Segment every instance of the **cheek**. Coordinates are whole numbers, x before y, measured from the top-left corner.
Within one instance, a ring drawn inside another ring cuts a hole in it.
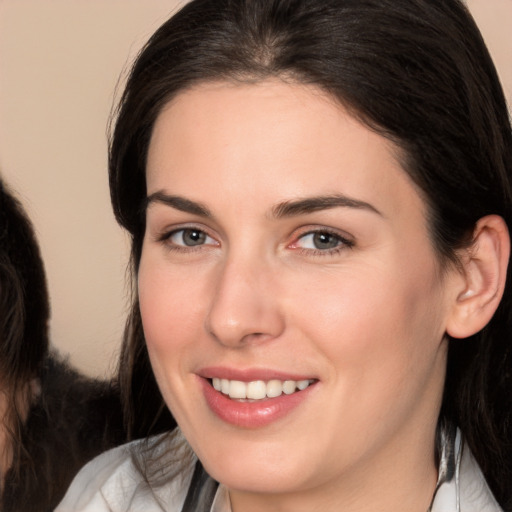
[[[206,291],[204,282],[197,273],[179,272],[173,271],[173,267],[157,259],[143,253],[138,276],[138,291],[141,314],[146,341],[149,349],[161,351],[175,350],[197,332],[203,325],[201,318],[203,311],[202,303],[200,298],[205,296]]]
[[[378,431],[382,437],[400,428],[418,409],[437,411],[443,385],[445,351],[440,349],[443,336],[443,324],[439,296],[430,283],[418,281],[417,276],[410,275],[406,280],[398,279],[399,273],[366,272],[366,280],[343,278],[343,286],[332,283],[330,292],[325,286],[322,295],[310,295],[299,316],[302,329],[322,353],[327,369],[325,381],[331,391],[331,399],[340,406],[323,420],[335,437],[346,418],[351,418],[350,425],[344,425],[344,435],[367,442],[369,446],[379,442],[375,425],[380,424]]]
[[[180,273],[173,272],[170,266],[157,260],[151,261],[151,254],[145,258],[143,254],[138,277],[138,293],[143,329],[151,365],[161,392],[167,404],[177,419],[183,422],[183,412],[187,407],[187,403],[180,403],[180,397],[191,397],[186,388],[188,376],[187,365],[191,347],[200,346],[200,331],[203,327],[201,304],[198,299],[200,294],[205,292],[198,285],[198,280]]]
[[[404,379],[417,368],[431,364],[444,333],[444,309],[441,289],[437,282],[432,264],[421,265],[422,273],[402,264],[397,260],[397,265],[386,267],[377,265],[354,269],[344,274],[333,275],[314,284],[303,283],[300,308],[296,308],[296,321],[309,339],[313,340],[343,375],[350,375],[360,380],[367,374],[368,379],[385,381],[391,375]]]

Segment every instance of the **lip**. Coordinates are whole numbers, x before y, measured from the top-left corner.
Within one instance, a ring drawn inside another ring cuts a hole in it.
[[[244,382],[249,382],[259,380],[268,381],[273,379],[285,381],[286,380],[293,380],[297,381],[304,380],[318,380],[315,376],[300,374],[294,374],[277,370],[267,369],[241,369],[226,367],[216,366],[214,367],[205,367],[196,373],[201,377],[206,379],[210,379],[217,377],[222,379],[237,380]]]
[[[316,386],[317,380],[305,389],[289,395],[283,394],[278,397],[254,401],[240,401],[231,399],[213,388],[210,378],[216,377],[247,382],[258,380],[268,381],[272,379],[285,380],[304,380],[312,378],[269,370],[240,370],[228,368],[205,368],[197,375],[207,404],[212,412],[222,421],[240,428],[255,429],[264,427],[285,417],[302,404],[309,396],[311,392]]]

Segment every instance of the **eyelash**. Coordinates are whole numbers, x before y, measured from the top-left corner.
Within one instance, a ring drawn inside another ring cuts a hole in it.
[[[195,232],[203,234],[205,236],[214,240],[215,239],[211,236],[203,229],[192,226],[188,226],[166,232],[165,232],[158,236],[157,241],[163,243],[169,251],[178,252],[182,252],[187,253],[194,252],[199,250],[203,250],[205,245],[214,245],[212,244],[204,244],[192,245],[188,246],[184,244],[182,245],[175,243],[171,241],[172,237],[182,232]]]
[[[288,246],[302,254],[309,256],[319,256],[323,257],[328,256],[335,256],[348,249],[352,249],[355,245],[353,241],[348,239],[337,232],[326,228],[319,228],[317,229],[312,229],[305,231],[298,236],[293,243]],[[307,237],[308,236],[314,236],[318,234],[323,234],[328,235],[337,239],[338,243],[335,247],[323,249],[307,249],[295,246],[298,241]]]
[[[287,246],[287,247],[307,256],[333,256],[338,254],[347,249],[353,248],[355,243],[336,232],[325,228],[311,229],[303,232],[294,239],[296,240]],[[203,250],[206,245],[213,245],[215,244],[181,245],[171,241],[172,237],[180,233],[191,232],[196,232],[202,234],[206,237],[215,240],[208,232],[203,229],[192,226],[186,226],[163,233],[157,237],[157,241],[163,243],[169,251],[187,253]],[[309,236],[314,236],[319,234],[323,234],[328,235],[337,239],[338,243],[335,247],[323,249],[316,249],[297,247],[298,241]]]

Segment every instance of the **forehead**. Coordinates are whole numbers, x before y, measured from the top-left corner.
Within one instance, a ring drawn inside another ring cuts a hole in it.
[[[414,196],[416,209],[423,206],[414,186],[399,163],[399,150],[393,143],[368,128],[347,112],[341,104],[318,88],[276,80],[250,84],[216,83],[203,84],[180,93],[164,108],[156,121],[148,153],[147,172],[148,194],[165,188],[174,193],[196,196],[209,192],[225,198],[232,191],[234,199],[244,196],[246,200],[267,198],[275,202],[286,200],[290,197],[343,193],[364,201],[388,202],[385,209],[375,205],[379,210],[400,209]]]

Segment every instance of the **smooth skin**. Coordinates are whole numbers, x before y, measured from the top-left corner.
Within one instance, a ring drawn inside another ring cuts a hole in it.
[[[476,232],[486,256],[479,259],[477,251],[463,254],[466,272],[449,265],[443,269],[429,239],[425,203],[401,166],[397,147],[356,120],[342,106],[316,88],[275,80],[249,84],[205,83],[178,94],[157,118],[150,144],[147,163],[148,209],[138,286],[144,330],[152,365],[163,396],[191,445],[211,475],[228,487],[234,512],[271,511],[425,511],[431,502],[437,478],[433,447],[444,382],[447,350],[446,332],[463,338],[485,326],[501,297],[508,254],[508,234],[500,217],[483,218]],[[206,404],[199,375],[206,366],[299,374],[316,380],[305,399],[290,413],[264,427],[243,428],[222,421]]]

